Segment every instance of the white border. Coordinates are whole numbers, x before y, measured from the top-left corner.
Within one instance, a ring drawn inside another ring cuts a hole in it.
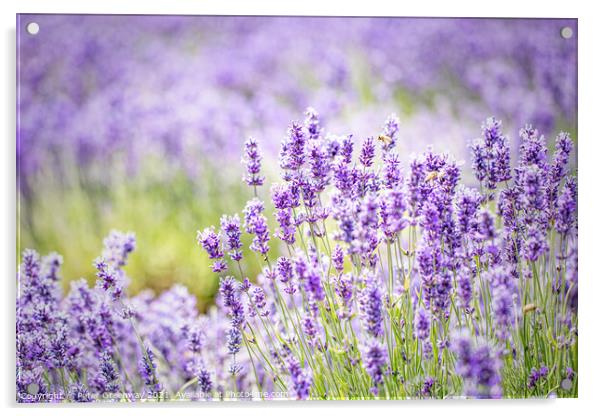
[[[14,298],[15,246],[15,13],[94,13],[163,14],[328,15],[502,17],[563,17],[578,18],[579,54],[579,178],[580,202],[579,206],[581,294],[580,301],[580,339],[579,400],[470,402],[458,401],[437,402],[337,403],[293,403],[247,404],[233,403],[200,407],[191,405],[166,408],[159,405],[108,409],[96,407],[85,410],[91,414],[124,413],[164,414],[168,412],[215,412],[240,415],[249,413],[298,415],[321,410],[328,412],[364,412],[372,409],[389,413],[405,412],[423,415],[427,413],[448,414],[487,413],[492,416],[524,411],[531,413],[560,414],[586,412],[594,408],[600,398],[596,389],[601,385],[601,356],[600,307],[602,274],[596,266],[601,245],[600,213],[602,168],[600,107],[602,66],[598,43],[602,36],[602,19],[593,2],[557,1],[534,2],[510,0],[491,2],[462,0],[446,1],[410,1],[392,5],[392,1],[371,0],[366,2],[312,0],[296,1],[194,1],[154,0],[136,1],[116,0],[84,0],[78,3],[66,0],[22,0],[18,2],[2,0],[2,54],[1,77],[3,96],[0,113],[5,134],[1,144],[1,225],[2,235],[0,252],[3,275],[1,335],[2,361],[0,383],[0,395],[3,405],[10,407],[9,414],[25,414],[31,412],[82,414],[82,408],[14,408]]]

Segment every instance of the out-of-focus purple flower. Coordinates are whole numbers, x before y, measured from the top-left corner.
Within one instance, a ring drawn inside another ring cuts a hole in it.
[[[296,396],[297,400],[308,400],[312,382],[312,377],[310,373],[302,368],[298,360],[291,355],[287,359],[287,369],[291,376],[292,389]]]
[[[310,345],[315,347],[317,343],[317,335],[318,331],[316,325],[315,318],[308,314],[303,317],[302,324],[302,329],[307,339],[307,341]]]
[[[548,188],[548,201],[550,205],[550,209],[553,210],[558,196],[558,189],[560,184],[567,174],[570,154],[573,148],[573,143],[568,133],[562,132],[556,137],[555,150],[552,162],[549,169]]]
[[[547,367],[543,365],[540,369],[532,368],[528,380],[528,388],[532,389],[536,387],[539,381],[547,378],[549,371]]]
[[[471,313],[473,309],[472,305],[473,293],[473,276],[470,268],[465,266],[458,271],[456,279],[457,283],[457,292],[460,303],[466,313]]]
[[[353,278],[351,274],[340,274],[335,280],[335,292],[341,301],[343,308],[340,312],[342,318],[347,318],[350,302],[353,296]]]
[[[526,237],[521,247],[522,249],[522,255],[525,260],[534,262],[548,251],[549,249],[545,231],[541,229],[541,226],[534,224],[528,227],[526,231]]]
[[[431,396],[432,392],[432,389],[434,385],[434,379],[431,377],[426,377],[422,385],[421,392],[422,395],[427,397]]]
[[[344,252],[342,248],[337,244],[334,248],[332,252],[332,261],[335,269],[338,273],[342,273],[344,269]]]
[[[305,285],[305,289],[310,296],[311,300],[316,301],[321,301],[325,299],[325,294],[321,279],[321,273],[317,266],[312,265],[307,268],[304,275]]]
[[[200,352],[204,344],[204,336],[201,330],[197,325],[189,330],[188,335],[188,347],[191,352],[196,353]]]
[[[244,156],[242,161],[246,166],[247,173],[243,178],[248,185],[255,187],[263,185],[265,179],[266,178],[260,175],[261,165],[261,161],[263,158],[262,154],[259,148],[258,141],[251,137],[244,143]]]
[[[234,355],[241,351],[240,350],[242,342],[242,335],[239,329],[235,327],[230,327],[226,332],[227,342],[227,346],[229,354]]]
[[[254,314],[258,312],[260,316],[267,317],[269,314],[269,308],[266,307],[266,298],[264,290],[260,287],[256,286],[251,291],[251,298],[252,304],[250,308],[250,315],[254,317]]]
[[[575,198],[574,193],[568,180],[565,184],[557,202],[557,206],[554,219],[555,220],[554,225],[556,230],[563,235],[567,235],[573,228],[576,221],[577,201]]]
[[[312,107],[308,107],[305,112],[306,117],[304,124],[306,129],[308,133],[308,140],[315,140],[319,138],[321,131],[319,116],[316,110]]]
[[[331,162],[328,154],[322,143],[318,141],[309,141],[307,148],[307,160],[309,167],[311,181],[310,185],[313,192],[319,193],[323,191],[330,182]]]
[[[384,368],[387,362],[387,353],[385,348],[375,339],[370,339],[363,349],[362,360],[365,369],[371,378],[373,383],[373,386],[371,390],[374,395],[377,395],[379,387],[384,381]]]
[[[88,389],[81,383],[72,383],[69,387],[68,395],[69,399],[73,401],[73,402],[82,403],[92,402],[93,400]]]
[[[498,354],[489,344],[484,341],[475,344],[469,332],[465,330],[455,334],[452,340],[452,350],[456,355],[456,373],[462,377],[464,385],[463,388],[465,394],[470,397],[481,398],[500,398],[502,394],[501,379],[500,373],[501,365]]]
[[[383,334],[383,303],[381,287],[377,277],[373,272],[367,272],[364,277],[364,287],[361,291],[359,298],[359,307],[361,320],[365,329],[372,337],[377,337]]]
[[[477,217],[477,225],[478,235],[479,239],[487,241],[492,241],[496,238],[495,220],[493,216],[489,210],[483,208],[478,211]]]
[[[431,318],[428,312],[422,307],[418,307],[415,312],[414,325],[414,329],[416,338],[422,341],[427,340],[430,336]]]
[[[99,371],[95,381],[98,389],[102,393],[118,393],[120,384],[119,375],[117,372],[113,358],[109,353],[105,351],[101,355],[100,360]]]

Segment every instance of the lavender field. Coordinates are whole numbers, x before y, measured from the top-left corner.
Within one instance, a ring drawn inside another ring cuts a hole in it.
[[[16,372],[17,402],[87,402],[349,399],[578,397],[577,165],[577,29],[576,20],[133,16],[20,15],[18,25],[18,237]],[[30,20],[41,24],[37,36],[24,31]]]

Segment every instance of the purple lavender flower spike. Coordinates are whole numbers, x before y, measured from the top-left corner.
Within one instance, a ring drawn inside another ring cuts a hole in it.
[[[332,261],[335,269],[338,273],[342,273],[344,269],[344,252],[342,248],[337,244],[334,248],[332,252]]]
[[[320,136],[321,130],[319,116],[316,110],[312,107],[308,107],[305,113],[306,117],[305,122],[305,127],[308,133],[308,140],[317,140]]]
[[[311,183],[309,184],[312,192],[319,193],[323,191],[330,182],[330,174],[332,167],[329,155],[323,145],[318,141],[312,141],[308,143],[307,150],[307,160],[311,177]]]
[[[104,248],[102,256],[112,267],[119,268],[126,265],[129,254],[135,250],[136,246],[136,241],[134,233],[124,233],[114,230],[112,230],[103,242]]]
[[[209,371],[203,366],[199,371],[197,376],[198,380],[199,390],[205,395],[207,395],[212,391],[213,385]]]
[[[242,335],[239,329],[234,327],[228,329],[226,333],[227,341],[227,345],[229,354],[234,355],[241,351],[240,350],[242,342]]]
[[[571,183],[567,180],[559,197],[558,196],[557,206],[554,218],[554,225],[556,230],[562,235],[566,236],[573,228],[576,222],[577,201],[575,197],[575,191],[571,188]]]
[[[375,146],[374,141],[372,137],[368,137],[364,142],[362,146],[359,158],[360,163],[363,167],[368,168],[372,166],[375,153]]]
[[[382,143],[382,147],[385,152],[388,152],[395,147],[396,143],[396,135],[399,129],[399,119],[395,114],[391,114],[387,119],[384,125],[383,129],[383,133],[384,137]]]
[[[74,383],[69,386],[68,398],[74,402],[81,403],[85,403],[92,402],[93,400],[88,389],[83,384],[79,383]]]
[[[216,274],[227,270],[227,264],[222,260],[224,256],[221,239],[221,234],[216,234],[213,226],[205,229],[203,232],[197,231],[197,242],[208,254],[210,259],[215,260],[212,269]]]
[[[547,378],[549,371],[549,369],[544,365],[538,369],[534,368],[532,368],[531,372],[528,379],[528,388],[533,389],[535,388],[540,381],[541,380]]]
[[[162,387],[157,378],[157,367],[154,354],[148,346],[144,346],[144,350],[138,364],[138,370],[141,377],[145,385],[148,389],[150,394],[161,393]]]
[[[97,270],[97,286],[101,287],[106,292],[115,300],[120,299],[122,292],[122,276],[119,270],[112,267],[102,258],[95,260],[94,265]]]
[[[432,393],[432,389],[435,383],[433,378],[431,377],[426,377],[423,383],[421,390],[421,394],[426,397],[430,397]]]
[[[472,161],[472,165],[476,178],[490,190],[496,189],[498,183],[511,179],[510,158],[510,150],[507,137],[502,134],[501,129],[501,122],[492,117],[487,119],[483,124],[482,129],[482,137],[474,141],[471,147]]]
[[[265,256],[269,250],[269,240],[270,238],[267,220],[262,213],[264,209],[264,205],[259,199],[255,198],[255,199],[248,201],[244,211],[244,216],[245,220],[244,227],[247,232],[255,235],[250,248],[255,251]]]
[[[489,344],[480,340],[476,345],[467,329],[455,334],[452,340],[452,350],[457,357],[456,364],[456,373],[460,375],[463,379],[464,387],[463,385],[464,394],[469,397],[480,398],[500,398],[502,394],[501,379],[500,373],[501,363],[499,359],[499,355]]]
[[[377,277],[372,272],[368,272],[364,277],[365,286],[361,291],[359,299],[359,306],[362,323],[369,334],[375,338],[383,334],[383,295]]]
[[[279,157],[279,165],[284,171],[284,179],[287,181],[297,177],[298,172],[305,162],[305,151],[306,139],[301,126],[297,123],[293,123],[287,133],[287,137],[282,141]]]
[[[473,294],[473,276],[472,272],[470,268],[465,266],[458,271],[457,276],[457,292],[460,303],[466,313],[470,314],[473,310],[472,304]]]
[[[261,161],[263,157],[256,140],[251,137],[244,143],[244,156],[242,161],[246,166],[247,173],[243,178],[248,185],[255,188],[263,185],[265,179],[266,178],[260,175],[261,165]]]
[[[386,350],[379,342],[372,338],[364,348],[362,356],[363,365],[373,382],[373,386],[371,390],[374,395],[377,395],[379,387],[384,381],[384,367],[387,362],[387,354]]]
[[[422,341],[426,340],[430,337],[430,333],[431,319],[427,311],[422,307],[420,307],[416,310],[414,322],[414,326],[416,338]]]
[[[549,171],[548,188],[548,201],[550,204],[550,209],[553,210],[556,205],[558,194],[558,189],[562,181],[567,175],[570,154],[573,148],[573,143],[568,133],[562,132],[556,137],[555,151]]]
[[[387,153],[383,156],[384,160],[384,167],[383,180],[385,188],[392,189],[398,187],[402,181],[402,173],[401,173],[399,156],[396,152],[392,151]]]
[[[101,354],[100,361],[99,371],[95,382],[98,389],[101,393],[118,393],[120,386],[119,374],[117,372],[113,358],[109,353],[105,351]]]
[[[287,368],[291,377],[292,389],[296,396],[296,400],[307,400],[310,396],[310,391],[312,382],[312,378],[310,373],[302,368],[298,360],[291,355],[287,359]]]

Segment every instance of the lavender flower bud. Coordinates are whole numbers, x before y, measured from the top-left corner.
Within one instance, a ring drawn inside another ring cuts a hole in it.
[[[242,340],[242,335],[239,329],[235,327],[230,327],[226,332],[227,342],[227,346],[229,354],[235,355],[240,351]]]

